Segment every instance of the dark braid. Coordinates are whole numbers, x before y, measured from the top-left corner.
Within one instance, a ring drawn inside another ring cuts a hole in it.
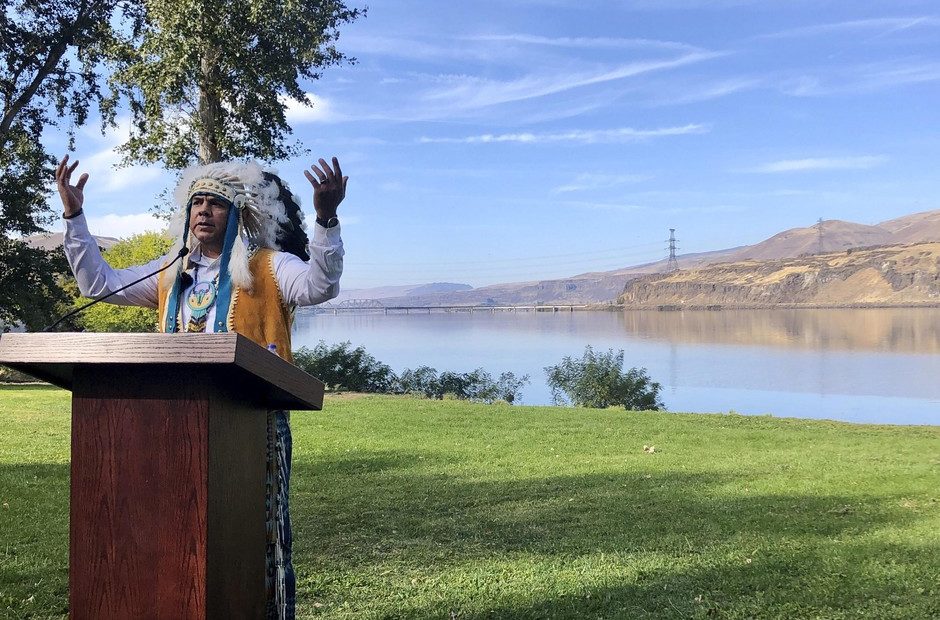
[[[276,239],[276,244],[281,251],[294,254],[306,262],[311,260],[307,249],[309,240],[304,227],[304,217],[300,206],[295,200],[287,184],[276,175],[269,172],[263,172],[265,180],[275,183],[279,191],[279,200],[284,204],[287,216],[287,222],[279,223]]]

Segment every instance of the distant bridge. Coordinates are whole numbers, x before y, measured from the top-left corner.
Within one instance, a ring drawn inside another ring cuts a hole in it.
[[[333,309],[342,310],[382,309],[386,306],[379,301],[374,299],[347,299],[335,305]]]
[[[572,312],[576,310],[585,310],[591,307],[585,304],[487,305],[446,305],[424,306],[386,306],[381,301],[373,299],[348,299],[337,304],[325,303],[313,307],[308,310],[317,313],[328,313],[337,314],[341,312],[368,311],[382,311],[386,314],[400,314],[445,312],[449,313],[464,312],[470,313],[477,312]]]

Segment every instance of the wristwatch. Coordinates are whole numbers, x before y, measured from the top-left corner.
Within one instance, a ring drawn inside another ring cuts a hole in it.
[[[325,228],[332,228],[338,225],[340,220],[335,216],[333,216],[328,219],[324,219],[319,217],[316,218],[316,223]]]

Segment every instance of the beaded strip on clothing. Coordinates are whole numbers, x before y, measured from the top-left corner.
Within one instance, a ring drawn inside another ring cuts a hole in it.
[[[229,331],[234,331],[235,329],[234,323],[235,315],[235,309],[237,305],[241,287],[237,286],[233,287],[229,313],[226,319],[226,324]],[[253,243],[249,243],[247,249],[247,261],[250,265],[250,262],[261,248],[261,246]],[[273,274],[273,267],[270,272]],[[274,281],[276,282],[276,276]]]
[[[213,178],[203,177],[195,180],[191,185],[188,192],[190,201],[193,196],[202,193],[207,193],[217,195],[232,204],[235,203],[236,196],[239,190],[233,186]]]

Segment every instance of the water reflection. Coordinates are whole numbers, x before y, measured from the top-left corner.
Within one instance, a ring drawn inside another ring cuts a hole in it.
[[[821,350],[846,350],[927,353],[940,353],[940,309],[820,309],[691,311],[675,312],[627,311],[622,314],[624,329],[638,337],[659,339],[674,343],[705,343],[807,348]]]
[[[774,415],[907,424],[940,424],[940,327],[940,311],[933,309],[869,310],[781,310],[674,312],[477,313],[406,315],[363,314],[299,315],[294,332],[294,346],[351,340],[397,370],[426,364],[441,370],[467,371],[480,366],[494,373],[508,370],[532,376],[532,384],[523,391],[524,404],[546,404],[552,401],[542,368],[568,355],[579,356],[585,347],[625,349],[627,364],[646,367],[653,378],[663,384],[666,404],[672,411],[766,413]]]

